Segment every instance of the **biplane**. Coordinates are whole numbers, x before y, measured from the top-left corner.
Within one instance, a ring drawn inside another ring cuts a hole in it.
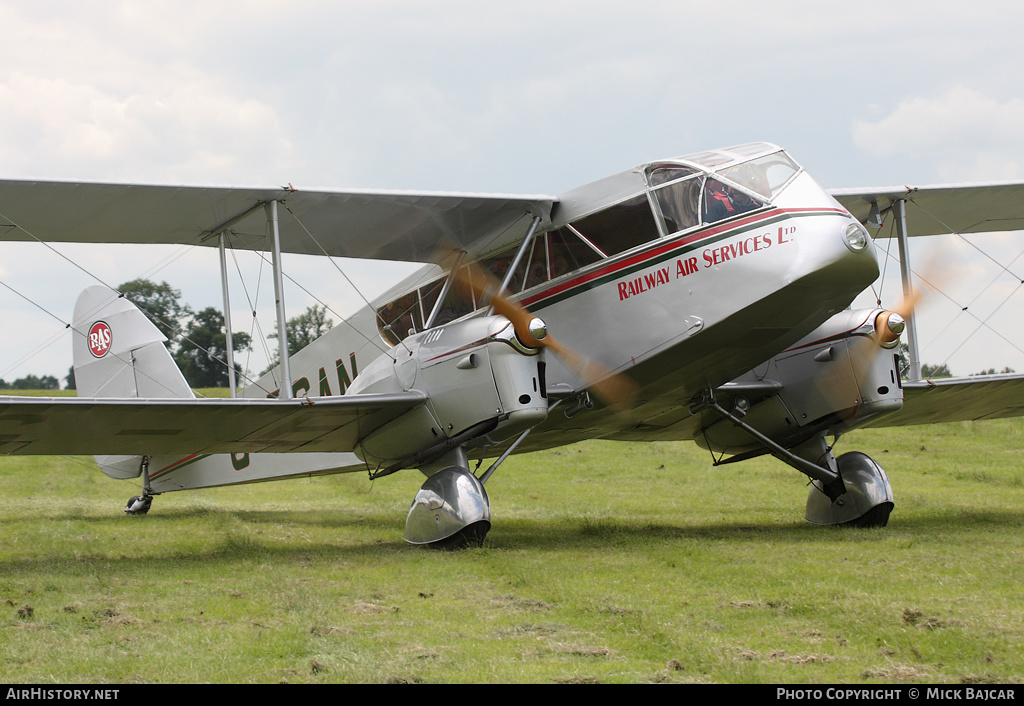
[[[769,453],[811,479],[805,518],[819,524],[886,525],[894,496],[884,468],[862,452],[832,453],[839,437],[854,428],[1020,415],[1020,381],[1014,376],[922,381],[912,319],[908,237],[936,232],[937,222],[965,232],[1020,228],[1022,184],[826,191],[777,145],[755,143],[650,162],[556,196],[206,187],[0,180],[0,211],[7,220],[4,239],[49,242],[191,244],[219,249],[223,266],[224,248],[270,250],[274,268],[281,364],[228,399],[196,399],[168,352],[161,332],[126,296],[103,285],[89,286],[78,298],[71,323],[78,398],[0,398],[0,450],[7,454],[93,454],[104,474],[143,484],[124,511],[145,514],[156,495],[173,491],[332,473],[361,472],[373,479],[414,468],[426,477],[406,516],[406,541],[453,548],[482,542],[491,525],[486,482],[508,456],[593,438],[630,441],[692,440],[725,464]],[[288,351],[282,290],[283,257],[296,254],[420,263],[414,273],[300,351]],[[894,218],[901,248],[906,302],[886,308],[851,309],[850,304],[880,275],[870,228]],[[904,381],[897,347],[905,330],[911,341],[911,374]],[[939,219],[913,218],[916,205]]]

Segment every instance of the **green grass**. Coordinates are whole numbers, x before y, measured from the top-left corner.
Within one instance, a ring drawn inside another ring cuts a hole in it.
[[[0,458],[0,677],[7,683],[629,682],[896,683],[1020,682],[1024,673],[1024,473],[1024,422],[1015,420],[861,432],[844,437],[841,450],[863,449],[888,470],[898,503],[887,528],[866,530],[815,527],[804,522],[805,477],[771,459],[712,469],[708,455],[691,444],[590,442],[510,459],[488,483],[494,526],[483,548],[443,554],[403,543],[404,514],[422,479],[411,470],[371,483],[363,476],[341,476],[162,495],[147,517],[126,517],[121,508],[137,486],[107,479],[87,459],[48,457]]]

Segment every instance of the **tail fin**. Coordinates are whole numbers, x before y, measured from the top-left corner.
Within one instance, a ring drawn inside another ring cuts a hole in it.
[[[73,322],[74,331],[73,352],[75,382],[79,397],[118,398],[190,398],[194,395],[164,344],[167,339],[134,304],[122,295],[104,286],[96,285],[87,288],[80,294],[75,307]],[[136,478],[141,472],[141,456],[97,456],[96,460],[103,472],[114,478]]]

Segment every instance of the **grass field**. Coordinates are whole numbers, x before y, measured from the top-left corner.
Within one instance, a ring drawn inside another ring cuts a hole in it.
[[[126,517],[121,508],[137,486],[107,479],[86,458],[0,458],[0,678],[7,683],[501,682],[1020,683],[1024,674],[1024,472],[1024,422],[1015,420],[861,432],[844,437],[841,450],[863,449],[888,470],[898,504],[886,529],[817,528],[802,521],[806,478],[769,458],[713,469],[705,452],[690,444],[589,442],[510,459],[488,483],[494,526],[483,548],[447,554],[413,547],[401,541],[405,514],[422,477],[411,470],[371,483],[363,476],[341,476],[162,495],[147,517]]]

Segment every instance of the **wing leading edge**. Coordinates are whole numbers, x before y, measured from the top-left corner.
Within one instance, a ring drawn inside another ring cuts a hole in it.
[[[884,220],[889,220],[888,211],[896,201],[903,200],[907,203],[907,228],[909,236],[1011,231],[1024,229],[1024,182],[993,182],[974,184],[956,184],[913,187],[908,186],[859,189],[838,189],[829,191],[851,214],[863,223],[867,223],[875,207]],[[872,232],[874,237],[889,237],[888,228]]]
[[[286,452],[352,452],[360,437],[427,401],[424,393],[412,392],[358,395],[296,400],[258,399],[125,399],[0,397],[0,453],[20,455],[172,454]]]
[[[97,243],[218,245],[217,233],[230,230],[232,248],[266,250],[267,217],[261,205],[275,200],[281,203],[279,226],[282,251],[287,253],[437,263],[454,248],[472,251],[471,245],[481,237],[522,236],[514,226],[521,221],[523,233],[535,215],[548,220],[555,196],[424,192],[300,190],[256,187],[180,186],[41,181],[0,180],[0,227],[7,225],[0,240]],[[449,247],[438,254],[440,243]]]

